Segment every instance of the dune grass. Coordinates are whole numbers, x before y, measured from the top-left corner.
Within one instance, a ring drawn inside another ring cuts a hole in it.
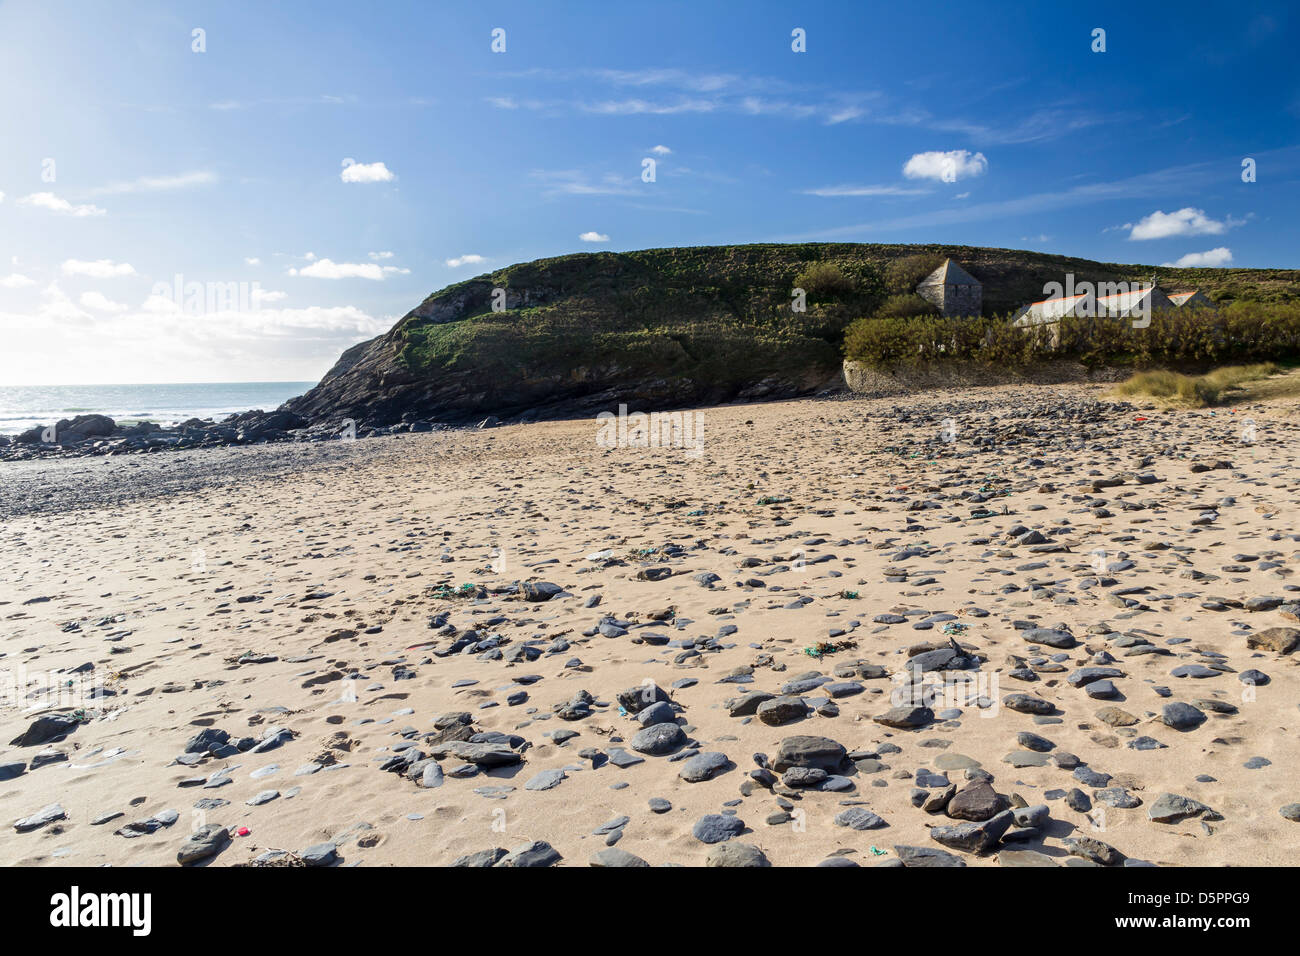
[[[1126,397],[1149,397],[1185,407],[1201,408],[1250,400],[1268,393],[1268,397],[1277,397],[1279,389],[1255,389],[1251,385],[1284,373],[1284,369],[1276,363],[1266,362],[1247,365],[1222,367],[1202,375],[1192,376],[1165,370],[1154,370],[1137,373],[1114,389],[1115,394]],[[1288,384],[1300,391],[1300,378]]]

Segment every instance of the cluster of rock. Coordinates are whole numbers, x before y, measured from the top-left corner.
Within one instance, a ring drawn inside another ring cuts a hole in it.
[[[90,414],[62,420],[51,426],[39,425],[13,436],[0,435],[0,460],[26,460],[51,457],[118,455],[230,446],[331,441],[444,430],[446,426],[422,420],[412,420],[384,426],[350,426],[334,417],[313,422],[294,412],[252,410],[220,420],[194,418],[168,427],[147,420],[123,426],[104,414]]]

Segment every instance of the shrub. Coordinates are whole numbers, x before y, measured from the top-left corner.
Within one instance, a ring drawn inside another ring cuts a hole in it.
[[[886,290],[892,294],[899,295],[914,292],[918,284],[943,264],[945,257],[935,254],[915,254],[895,259],[888,264],[885,273]]]
[[[856,287],[854,279],[843,272],[838,265],[828,262],[817,262],[811,264],[795,278],[795,286],[803,289],[811,296],[833,296],[853,292]]]
[[[876,312],[876,318],[908,318],[935,314],[936,308],[932,303],[915,293],[891,295]]]
[[[1016,327],[1006,318],[883,317],[858,319],[845,332],[846,357],[881,367],[907,362],[965,359],[994,364],[1022,365],[1053,358],[1070,358],[1089,365],[1125,363],[1141,368],[1163,365],[1204,367],[1229,362],[1266,362],[1300,356],[1300,303],[1239,302],[1216,308],[1156,312],[1147,328],[1134,328],[1130,319],[1065,317],[1058,324]]]

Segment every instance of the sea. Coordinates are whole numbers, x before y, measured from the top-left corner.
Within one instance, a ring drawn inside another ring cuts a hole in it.
[[[120,422],[150,421],[165,426],[196,418],[209,418],[219,421],[226,416],[252,409],[273,410],[290,398],[301,395],[314,386],[316,382],[240,382],[236,383],[198,383],[115,385],[0,386],[0,434],[15,434],[37,425],[48,425],[84,414],[104,414]]]

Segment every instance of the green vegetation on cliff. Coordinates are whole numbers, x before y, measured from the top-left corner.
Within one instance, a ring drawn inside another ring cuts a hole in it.
[[[955,259],[982,284],[985,316],[1004,315],[1043,296],[1043,286],[1072,274],[1076,283],[1134,281],[1156,277],[1163,289],[1198,288],[1215,300],[1300,301],[1300,272],[1264,270],[1171,270],[1139,265],[1117,265],[1023,251],[956,246],[807,243],[675,248],[577,254],[512,265],[439,290],[410,312],[387,334],[349,349],[315,389],[289,404],[306,416],[341,415],[379,422],[422,416],[441,421],[463,420],[486,413],[552,415],[625,400],[666,407],[807,394],[837,381],[843,355],[886,361],[917,350],[911,336],[931,335],[926,303],[914,294],[915,285],[947,257]],[[1025,350],[1024,336],[1013,339],[996,332],[1010,349]],[[989,320],[958,320],[971,329]]]

